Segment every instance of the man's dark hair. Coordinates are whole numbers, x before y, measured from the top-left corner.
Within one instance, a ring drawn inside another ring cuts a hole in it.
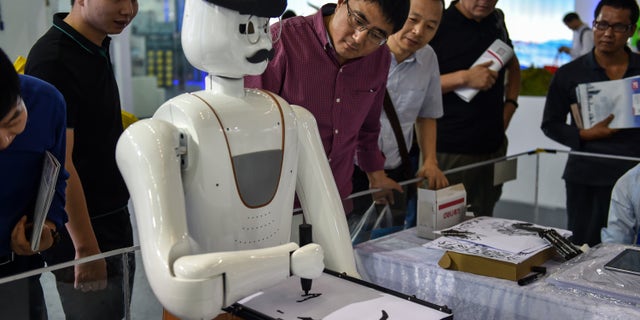
[[[293,17],[295,17],[297,15],[294,11],[289,9],[284,12],[281,17],[282,20],[287,19]]]
[[[361,0],[366,2],[377,3],[381,7],[383,16],[385,17],[387,22],[393,24],[393,29],[392,33],[395,33],[401,29],[404,25],[407,19],[410,7],[410,0]]]
[[[563,18],[563,22],[566,24],[577,19],[578,20],[580,20],[580,18],[578,14],[574,12],[569,12],[571,13],[567,13]]]
[[[2,49],[0,49],[0,119],[4,118],[11,109],[12,109],[16,102],[20,93],[20,86],[17,73],[11,61]]]
[[[637,0],[603,0],[598,3],[594,12],[594,19],[597,19],[603,6],[608,6],[613,7],[619,9],[625,9],[630,10],[630,18],[631,24],[636,25],[640,14],[640,10],[636,1]]]

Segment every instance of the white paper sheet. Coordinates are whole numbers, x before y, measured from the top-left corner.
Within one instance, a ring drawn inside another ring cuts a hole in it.
[[[320,278],[313,280],[312,288],[309,294],[315,296],[310,298],[303,296],[299,278],[293,276],[280,284],[239,301],[243,307],[252,309],[273,318],[286,320],[313,319],[338,320],[369,319],[444,319],[452,315],[393,295],[378,291],[372,288],[327,274],[322,274]]]
[[[535,232],[516,228],[513,224],[520,223],[526,223],[522,221],[489,217],[478,217],[437,232],[441,234],[446,230],[453,230],[460,231],[460,236],[451,236],[441,237],[424,245],[428,248],[434,248],[490,258],[513,263],[519,263],[551,246]],[[552,228],[564,237],[571,236],[571,232],[567,230]],[[533,224],[530,226],[545,229],[551,229],[548,227]]]

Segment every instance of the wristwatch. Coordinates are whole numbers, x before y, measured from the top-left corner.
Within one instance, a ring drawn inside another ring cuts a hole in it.
[[[517,109],[519,105],[517,101],[513,99],[505,99],[504,103],[507,104],[505,103],[510,103]]]

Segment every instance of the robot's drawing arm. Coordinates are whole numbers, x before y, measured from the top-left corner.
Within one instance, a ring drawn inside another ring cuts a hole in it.
[[[292,274],[306,278],[317,278],[323,271],[323,255],[322,248],[316,244],[310,244],[300,248],[294,243],[289,243],[279,246],[261,249],[211,253],[180,257],[174,264],[176,276],[180,278],[193,280],[211,278],[224,276],[225,291],[224,306],[229,305],[251,294],[274,285],[287,278]]]
[[[191,280],[176,278],[172,269],[173,261],[178,258],[192,253],[193,243],[189,238],[186,219],[185,204],[180,167],[180,154],[184,152],[180,145],[180,131],[170,123],[155,119],[140,120],[128,127],[119,140],[116,150],[116,159],[120,170],[132,197],[145,270],[150,284],[154,292],[163,305],[173,314],[186,318],[201,317],[212,318],[219,313],[223,295],[223,277],[205,279]],[[194,296],[194,291],[200,294]]]
[[[298,139],[299,161],[296,188],[296,192],[300,201],[307,222],[313,225],[313,240],[322,246],[325,250],[325,263],[328,269],[338,272],[345,272],[351,276],[360,277],[356,269],[352,246],[343,206],[320,139],[315,119],[309,111],[299,106],[292,105],[298,122]]]

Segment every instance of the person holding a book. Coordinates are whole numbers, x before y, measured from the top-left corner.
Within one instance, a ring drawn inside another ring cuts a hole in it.
[[[570,105],[577,103],[576,88],[579,84],[615,80],[640,75],[640,55],[633,53],[627,45],[627,41],[636,31],[639,9],[635,0],[602,0],[597,4],[594,14],[594,31],[595,47],[593,51],[559,68],[551,82],[546,99],[541,127],[546,136],[569,147],[574,151],[621,156],[640,157],[640,129],[613,129],[608,126],[613,119],[613,114],[588,129],[579,129]],[[573,232],[572,241],[580,245],[586,243],[592,246],[599,243],[601,228],[606,225],[612,190],[618,178],[635,165],[634,161],[571,154],[568,158],[563,175],[566,189],[566,206],[568,219],[567,228]],[[567,124],[567,115],[572,117],[571,123]]]
[[[52,199],[47,211],[44,207],[42,214],[46,214],[46,219],[39,235],[39,247],[33,250],[30,242],[31,236],[30,228],[34,219],[36,198],[40,192],[48,192],[41,185],[41,175],[43,171],[43,160],[48,152],[52,154],[62,166],[65,160],[65,132],[66,126],[65,113],[66,106],[61,94],[51,85],[41,80],[28,76],[18,75],[6,54],[0,48],[0,140],[0,179],[3,183],[0,192],[0,278],[44,267],[43,257],[38,253],[52,248],[58,238],[57,231],[67,220],[65,209],[65,192],[67,173],[62,169],[50,185],[55,188]],[[6,283],[0,285],[0,319],[39,319],[46,318],[47,311],[40,282],[40,274]]]
[[[440,74],[435,53],[428,43],[433,37],[439,26],[444,8],[444,0],[412,0],[408,18],[401,30],[388,38],[387,45],[391,52],[391,64],[387,82],[387,91],[390,99],[385,99],[385,106],[380,118],[381,130],[378,143],[385,157],[385,170],[388,176],[397,181],[405,181],[419,176],[425,178],[429,188],[438,189],[448,186],[448,181],[438,166],[436,158],[436,119],[442,116],[442,98],[440,84]],[[406,212],[405,227],[416,226],[416,191],[406,187],[404,195],[394,192],[394,198],[401,199],[406,196],[403,202],[396,199],[392,207]],[[364,172],[356,166],[354,170],[354,192],[368,189],[368,181]],[[417,143],[422,154],[422,162],[418,167],[419,153],[415,147],[412,151],[414,132],[417,133]],[[371,204],[368,200],[367,206]]]
[[[439,28],[430,44],[438,58],[443,99],[443,116],[437,120],[437,161],[443,171],[501,157],[506,154],[507,142],[505,131],[518,105],[517,99],[520,91],[520,68],[517,56],[502,62],[506,65],[502,68],[495,68],[496,61],[488,61],[472,67],[474,63],[498,39],[513,48],[504,20],[504,13],[495,8],[497,0],[484,1],[474,0],[456,0],[446,9]],[[484,166],[447,175],[450,184],[463,183],[467,192],[469,208],[476,216],[492,216],[495,204],[501,195],[502,185],[494,186],[493,177],[493,166]],[[470,101],[465,101],[455,91],[468,88],[480,90]]]

